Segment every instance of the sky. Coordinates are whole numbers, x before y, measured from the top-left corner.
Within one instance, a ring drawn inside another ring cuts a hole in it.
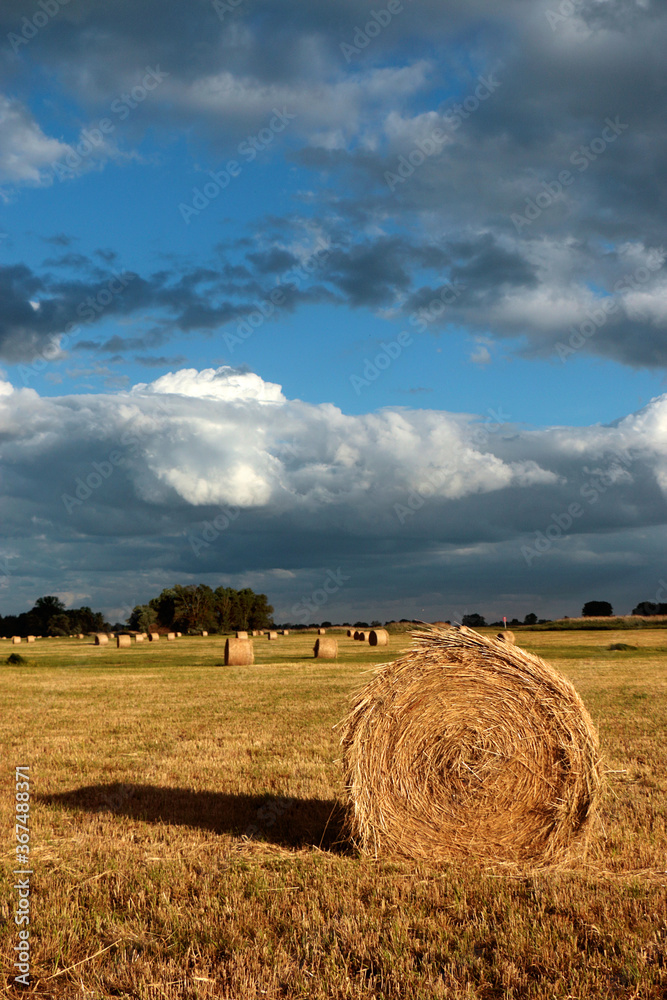
[[[89,605],[115,621],[174,583],[253,588],[268,595],[278,622],[419,620],[577,615],[588,600],[607,600],[622,614],[641,601],[667,601],[667,356],[666,177],[667,8],[654,0],[337,0],[190,0],[3,0],[0,20],[0,615],[26,611],[40,595],[57,594],[70,607]]]

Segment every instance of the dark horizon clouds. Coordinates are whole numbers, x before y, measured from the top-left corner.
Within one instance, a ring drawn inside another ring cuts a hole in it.
[[[449,617],[458,611],[576,613],[583,599],[616,599],[626,609],[662,586],[664,549],[665,368],[667,363],[666,173],[667,7],[652,0],[473,0],[305,3],[295,0],[194,0],[189,5],[160,0],[6,0],[0,11],[0,352],[3,413],[0,459],[13,609],[67,580],[66,592],[111,609],[134,588],[138,600],[177,580],[243,580],[274,597],[284,621],[328,569],[349,577],[318,618],[346,617],[373,594],[368,614]],[[92,475],[103,479],[80,504],[71,484]],[[214,539],[196,554],[190,539],[207,524]],[[402,407],[418,394],[428,409]]]

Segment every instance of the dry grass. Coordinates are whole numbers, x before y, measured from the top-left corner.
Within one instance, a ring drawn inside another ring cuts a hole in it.
[[[667,632],[644,630],[634,633],[534,633],[521,639],[575,682],[598,727],[610,776],[600,812],[604,834],[587,863],[559,872],[516,871],[512,877],[490,865],[374,861],[357,856],[341,838],[344,793],[335,725],[379,653],[341,634],[336,665],[312,659],[312,637],[295,635],[257,648],[255,665],[221,670],[225,637],[191,638],[122,650],[67,640],[30,646],[31,667],[1,667],[0,727],[5,765],[0,820],[6,832],[1,907],[5,983],[9,982],[15,945],[12,834],[13,764],[32,765],[34,988],[30,994],[42,998],[227,998],[235,1000],[327,1000],[331,998],[454,998],[615,998],[655,1000],[666,995],[667,697],[664,668]],[[410,637],[391,635],[385,660],[405,650]],[[638,651],[607,651],[607,644],[628,638]]]

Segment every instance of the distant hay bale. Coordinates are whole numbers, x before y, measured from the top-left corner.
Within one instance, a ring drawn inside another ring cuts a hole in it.
[[[360,630],[358,634],[359,641],[366,642],[369,634],[368,631],[362,630]]]
[[[117,648],[127,648],[131,646],[131,636],[124,634],[119,634],[116,641],[117,643]]]
[[[395,662],[381,665],[368,685],[356,696],[349,715],[341,723],[344,777],[349,797],[349,826],[353,837],[365,852],[436,861],[469,857],[509,863],[550,864],[565,860],[572,854],[586,849],[600,796],[601,782],[597,732],[575,688],[543,660],[505,642],[483,636],[467,628],[430,628],[414,635],[414,646]]]
[[[79,633],[77,637],[78,639],[82,639],[84,638],[84,634],[83,633]]]
[[[336,639],[328,637],[326,638],[318,638],[315,643],[314,648],[314,658],[333,659],[337,658],[338,652],[338,644]]]
[[[208,635],[208,631],[203,630],[201,634],[203,637],[207,637]]]
[[[346,636],[349,637],[353,637],[354,634],[352,629],[348,629],[346,633]]]
[[[95,635],[94,642],[95,645],[106,645],[109,641],[109,636],[105,633],[99,633]]]
[[[166,637],[168,642],[169,641],[175,641],[177,636],[176,637],[176,633],[172,632],[168,632]]]
[[[155,632],[151,632],[149,633],[148,634],[148,640],[152,642],[157,641],[158,641],[160,637],[159,633]]]
[[[144,634],[139,633],[135,635],[135,642],[137,643],[145,641],[145,637]]]
[[[267,636],[268,640],[277,640],[278,636],[278,635],[277,631],[269,631],[268,633],[267,631]]]
[[[225,665],[248,665],[254,663],[254,654],[252,641],[248,638],[230,638],[226,640],[224,657]]]
[[[322,628],[318,628],[318,635],[325,635],[326,633],[326,629]]]
[[[34,643],[35,641],[35,636],[31,635],[30,635],[26,637],[27,644],[28,643]]]
[[[20,644],[22,640],[20,636],[13,636],[12,639],[12,644]]]
[[[236,638],[239,639],[247,639],[248,637],[248,632],[246,631],[237,631],[236,634]]]
[[[387,630],[383,629],[370,630],[369,637],[369,645],[374,646],[383,646],[388,645],[389,637]]]
[[[496,638],[507,643],[512,644],[516,644],[516,639],[514,634],[511,630],[505,629],[505,630],[497,634]]]
[[[289,631],[290,630],[283,629],[281,634],[284,636],[288,636],[290,634]]]
[[[178,638],[182,637],[182,631],[181,633],[180,631],[175,633],[177,639]]]

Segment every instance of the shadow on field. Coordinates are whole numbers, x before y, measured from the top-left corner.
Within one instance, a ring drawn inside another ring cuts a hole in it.
[[[314,846],[338,853],[346,853],[352,849],[345,832],[344,809],[335,799],[302,799],[240,794],[236,795],[158,786],[114,783],[87,786],[60,794],[35,796],[35,801],[80,812],[100,813],[107,812],[146,822],[186,826],[219,834],[226,833],[290,847]]]

